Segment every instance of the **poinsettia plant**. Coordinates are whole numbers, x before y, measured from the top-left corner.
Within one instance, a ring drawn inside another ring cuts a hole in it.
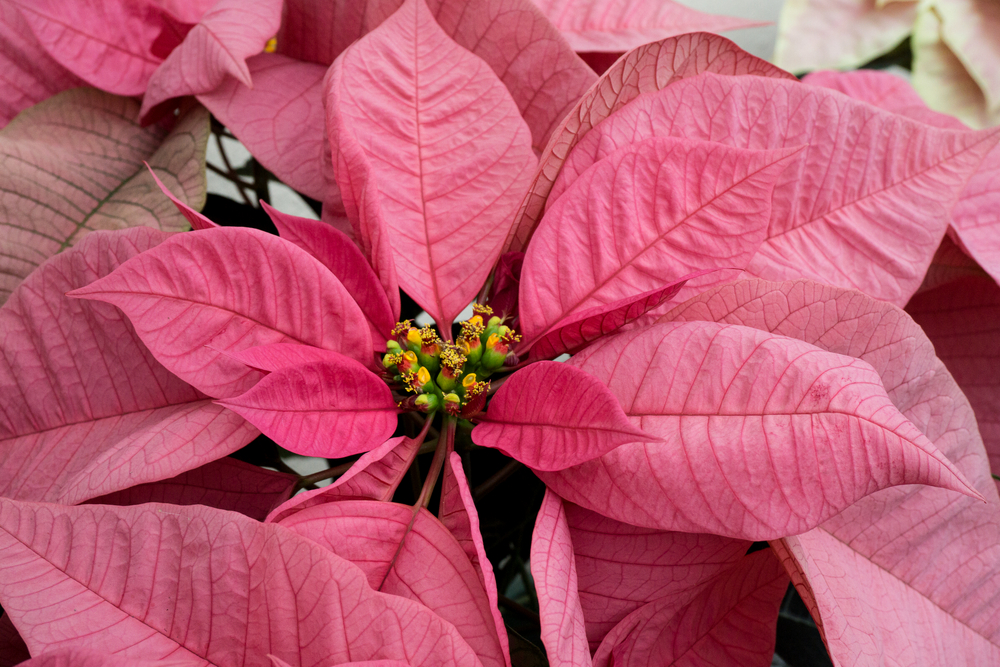
[[[791,583],[809,611],[835,664],[993,664],[1000,655],[1000,498],[989,467],[1000,451],[996,377],[981,360],[995,358],[1000,306],[995,228],[1000,130],[974,130],[927,109],[902,80],[880,73],[792,75],[707,32],[664,36],[679,16],[717,30],[738,25],[675,7],[625,3],[432,0],[236,2],[189,2],[75,4],[68,15],[51,3],[2,3],[3,57],[19,65],[6,127],[0,130],[4,302],[0,310],[0,630],[1,664],[58,665],[519,665],[772,664],[779,607]],[[215,222],[201,212],[210,114],[249,149],[257,165],[315,202],[322,219],[299,218],[261,203],[278,234]],[[275,443],[288,452],[330,460],[330,469],[304,477],[253,451]],[[574,51],[625,53],[599,77]],[[529,608],[512,598],[514,569]]]

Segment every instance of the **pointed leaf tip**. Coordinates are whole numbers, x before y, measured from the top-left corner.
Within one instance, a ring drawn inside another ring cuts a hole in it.
[[[804,152],[801,146],[761,151],[729,147],[717,143],[672,137],[651,137],[637,142],[621,141],[621,147],[596,160],[557,197],[536,230],[525,256],[521,277],[519,310],[524,337],[530,342],[560,328],[561,322],[571,323],[584,318],[586,313],[619,305],[696,273],[701,275],[688,281],[677,299],[682,300],[715,284],[730,280],[751,261],[766,236],[771,210],[771,195],[783,172]],[[583,140],[568,160],[565,169],[586,161],[573,159],[588,142]],[[592,136],[632,107],[627,107],[587,135]],[[553,189],[553,194],[570,178],[562,174]]]
[[[108,302],[123,310],[148,348],[169,370],[210,396],[224,398],[246,393],[262,375],[217,351],[236,351],[268,343],[293,342],[331,350],[371,364],[372,352],[371,334],[359,307],[341,283],[320,262],[294,244],[258,230],[236,227],[221,227],[176,236],[122,264],[114,273],[73,292],[72,296]]]
[[[246,393],[217,402],[242,416],[283,447],[301,455],[340,458],[372,449],[386,440],[395,429],[398,411],[389,388],[382,380],[355,361],[341,355],[337,357],[283,368],[270,373]]]
[[[375,247],[391,236],[391,255],[413,298],[438,322],[447,326],[474,298],[499,255],[513,215],[537,161],[531,147],[531,134],[507,89],[485,62],[457,44],[443,31],[422,0],[407,0],[396,13],[345,51],[332,65],[325,88],[327,116],[335,172],[347,213],[370,257]]]
[[[895,485],[927,484],[977,496],[960,471],[890,401],[875,370],[864,361],[831,353],[799,341],[745,327],[699,321],[653,325],[607,338],[569,361],[607,385],[631,420],[638,420],[645,431],[664,439],[662,444],[627,443],[599,458],[560,472],[541,471],[538,476],[563,498],[623,522],[668,530],[712,533],[743,539],[771,539],[808,530],[867,495]],[[627,474],[629,485],[618,483]]]
[[[192,229],[197,230],[214,228],[219,226],[201,213],[196,211],[185,203],[179,200],[163,183],[149,164],[144,161],[143,163],[159,188],[174,204],[178,210],[188,221],[191,225]]]
[[[783,179],[774,189],[765,239],[747,267],[748,273],[771,280],[804,277],[841,287],[857,289],[902,306],[918,287],[947,226],[954,201],[997,140],[997,129],[974,132],[938,129],[879,109],[831,90],[773,78],[723,76],[707,72],[634,100],[588,133],[573,150],[558,177],[565,183],[622,147],[653,136],[670,136],[712,141],[745,149],[776,149],[790,144],[807,146],[794,178]],[[553,202],[558,208],[565,196]]]
[[[537,470],[560,470],[597,458],[623,444],[637,442],[660,442],[658,438],[633,425],[607,387],[588,373],[559,362],[541,361],[518,371],[508,378],[494,396],[484,420],[473,429],[472,436],[476,444],[497,449]]]
[[[121,311],[106,304],[68,298],[64,294],[105,276],[127,260],[166,241],[171,235],[145,227],[113,232],[95,232],[43,264],[18,287],[0,310],[0,394],[3,406],[0,421],[0,496],[73,505],[94,497],[170,477],[232,453],[257,436],[257,431],[237,415],[219,406],[165,369],[142,343]]]

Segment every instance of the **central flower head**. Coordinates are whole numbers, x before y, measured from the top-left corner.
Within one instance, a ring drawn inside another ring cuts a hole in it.
[[[460,323],[461,333],[454,344],[444,342],[436,330],[428,325],[418,329],[407,320],[397,323],[390,334],[394,337],[386,342],[388,351],[383,358],[383,365],[387,372],[387,381],[413,395],[400,402],[398,406],[430,413],[442,409],[449,414],[466,418],[473,416],[483,409],[490,386],[488,377],[499,370],[512,368],[518,364],[518,357],[510,351],[511,344],[521,339],[514,330],[504,325],[501,318],[494,316],[490,306],[474,304],[472,317]]]

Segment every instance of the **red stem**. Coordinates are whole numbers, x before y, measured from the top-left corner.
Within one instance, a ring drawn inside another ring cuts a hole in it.
[[[457,421],[455,417],[445,416],[445,430],[443,437],[439,439],[439,443],[419,497],[415,505],[415,514],[419,507],[427,508],[432,493],[444,464],[444,460],[454,448],[454,439]]]
[[[413,512],[409,523],[394,554],[386,573],[377,590],[381,591],[389,574],[393,570],[396,561],[402,550],[406,538],[412,529],[420,510],[427,507],[432,493],[444,464],[446,458],[454,448],[454,439],[457,421],[455,417],[445,415],[445,427],[443,437],[439,438],[438,444],[429,470],[418,498],[413,507]],[[429,425],[433,418],[429,418],[425,421]]]

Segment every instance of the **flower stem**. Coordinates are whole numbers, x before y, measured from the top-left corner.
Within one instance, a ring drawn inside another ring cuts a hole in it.
[[[445,428],[444,437],[439,439],[432,462],[419,497],[415,505],[415,509],[420,507],[427,508],[430,498],[447,456],[454,450],[454,441],[457,419],[451,416],[444,416]]]
[[[344,474],[358,461],[355,459],[319,472],[304,476],[300,476],[300,479],[296,487],[296,491],[327,479],[340,477]],[[431,420],[427,420],[422,430],[414,439],[421,444],[417,455],[437,450],[438,445],[438,438],[427,442],[423,442],[430,428],[430,424]]]
[[[406,539],[413,527],[420,510],[426,508],[443,466],[445,460],[454,447],[454,439],[457,421],[455,417],[446,414],[444,418],[444,437],[438,439],[433,459],[419,496],[414,504],[411,518],[382,580],[377,589],[381,591],[401,552]],[[428,417],[427,421],[428,425],[432,420]]]

